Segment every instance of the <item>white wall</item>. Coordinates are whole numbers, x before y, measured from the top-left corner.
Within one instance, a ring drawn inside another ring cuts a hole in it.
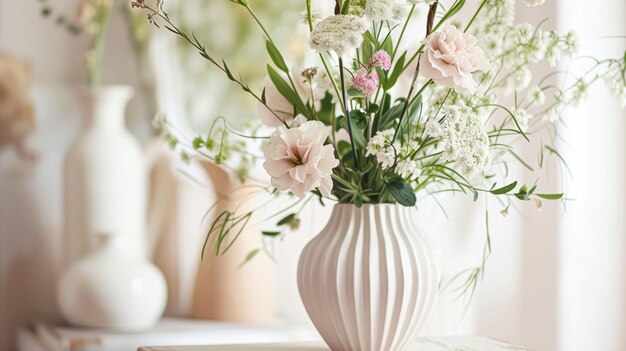
[[[37,108],[36,115],[38,130],[31,143],[32,147],[40,154],[40,162],[28,168],[4,158],[0,187],[0,273],[0,349],[9,350],[13,340],[15,328],[26,321],[35,318],[56,319],[55,282],[59,272],[61,225],[61,168],[63,151],[76,129],[79,115],[75,108],[76,102],[66,88],[61,88],[58,84],[76,84],[84,80],[84,72],[77,68],[82,66],[80,57],[67,56],[67,52],[80,52],[81,44],[57,28],[51,22],[39,18],[39,1],[11,1],[1,0],[0,5],[0,50],[9,52],[31,62],[37,87],[33,95]],[[63,2],[60,7],[68,8],[69,2]]]

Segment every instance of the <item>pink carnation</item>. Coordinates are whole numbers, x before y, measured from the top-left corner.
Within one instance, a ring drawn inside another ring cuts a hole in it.
[[[264,151],[265,159],[263,166],[271,178],[272,185],[282,191],[291,190],[297,197],[302,197],[308,192],[317,188],[323,196],[330,197],[333,184],[331,177],[333,168],[337,167],[339,162],[334,153],[334,148],[331,144],[323,145],[331,132],[324,124],[318,121],[306,121],[296,127],[290,128],[281,126],[271,135],[269,143]],[[300,120],[299,116],[296,121]]]
[[[477,40],[473,35],[462,33],[454,26],[448,26],[440,32],[433,33],[426,39],[424,52],[421,56],[420,61],[420,74],[427,78],[431,79],[440,85],[455,89],[458,93],[473,92],[476,88],[476,84],[473,78],[473,73],[477,71],[484,71],[489,69],[489,63],[482,49],[477,44]]]
[[[374,54],[372,58],[370,58],[369,63],[370,66],[380,68],[386,71],[390,69],[391,67],[391,58],[389,54],[385,51],[383,50],[379,50]]]
[[[374,70],[373,72],[360,74],[356,75],[353,80],[353,87],[360,91],[369,97],[375,93],[378,88],[379,80],[377,73]]]

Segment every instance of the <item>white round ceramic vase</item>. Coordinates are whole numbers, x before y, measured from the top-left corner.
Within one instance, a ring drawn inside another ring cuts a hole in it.
[[[335,206],[328,224],[304,249],[299,260],[298,275],[298,287],[305,307],[316,328],[332,350],[389,351],[404,351],[417,336],[420,328],[426,320],[437,296],[441,272],[441,253],[418,226],[415,219],[415,209],[389,204],[366,204],[359,208],[350,204],[340,204]]]
[[[135,332],[148,330],[157,323],[165,309],[167,297],[165,280],[161,272],[151,263],[136,253],[125,238],[118,236],[103,236],[104,245],[93,254],[72,264],[62,276],[58,286],[58,300],[59,306],[66,320],[73,325],[85,327],[101,328],[126,332]]]

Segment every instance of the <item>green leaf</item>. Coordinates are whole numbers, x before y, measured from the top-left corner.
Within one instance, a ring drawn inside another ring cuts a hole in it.
[[[463,8],[465,4],[465,0],[456,0],[450,8],[441,19],[433,29],[434,32],[449,19],[457,13]]]
[[[380,49],[385,51],[388,53],[392,53],[393,51],[393,41],[391,35],[391,31],[385,38],[383,41],[381,46]]]
[[[398,179],[391,182],[386,183],[386,187],[389,192],[394,198],[400,204],[407,207],[414,206],[416,202],[416,196],[412,189],[408,183],[401,179]]]
[[[385,91],[391,89],[396,83],[403,70],[407,52],[405,51],[400,57],[397,61],[393,69],[389,75],[386,81],[383,85],[383,87]]]
[[[362,45],[361,44],[362,62],[366,63],[370,60],[373,55],[374,46],[375,44],[371,41],[370,40],[368,36],[364,36],[364,39]]]
[[[292,221],[296,216],[296,214],[295,213],[291,213],[283,218],[281,220],[277,222],[277,226],[281,226],[286,224]]]
[[[235,81],[235,79],[227,65],[225,61],[223,59],[222,61],[224,70],[229,80],[234,81]]]
[[[282,232],[274,231],[262,231],[262,233],[264,236],[273,237],[279,236],[281,233]]]
[[[359,90],[355,88],[348,88],[347,91],[348,96],[353,97],[365,98],[367,96]]]
[[[361,208],[363,204],[362,198],[358,196],[354,199],[355,206],[358,208]]]
[[[379,107],[377,104],[371,103],[366,111],[368,113],[376,113],[378,111]]]
[[[289,74],[289,70],[280,52],[276,47],[272,41],[268,40],[266,42],[266,48],[269,55],[274,64],[281,70],[286,73]]]
[[[519,200],[525,201],[529,199],[529,194],[528,187],[525,185],[523,185],[518,191],[518,193],[514,194]]]
[[[280,74],[269,65],[267,65],[267,70],[271,80],[279,92],[291,103],[295,106],[297,112],[303,115],[308,118],[309,114],[307,108],[302,101],[299,96],[280,75]]]
[[[544,199],[553,200],[558,200],[562,198],[563,198],[564,194],[562,193],[558,194],[536,194],[536,196],[537,196]]]
[[[341,13],[342,14],[348,14],[350,4],[350,0],[344,0],[342,4]]]
[[[402,133],[407,130],[411,123],[415,118],[422,107],[422,97],[420,94],[415,100],[409,107],[407,114],[403,119],[398,127],[397,127],[402,141],[406,137],[406,133]]]
[[[244,260],[239,266],[238,268],[239,268],[243,267],[246,263],[250,262],[261,250],[262,249],[254,249],[247,254]]]
[[[491,193],[495,195],[500,195],[505,194],[509,192],[514,189],[517,185],[517,181],[514,182],[506,186],[493,190],[491,190]]]

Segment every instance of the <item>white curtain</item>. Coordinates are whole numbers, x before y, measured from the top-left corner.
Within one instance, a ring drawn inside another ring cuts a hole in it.
[[[567,116],[569,127],[567,131],[570,146],[562,148],[567,152],[575,178],[567,184],[574,200],[570,205],[567,215],[562,217],[559,223],[558,262],[557,344],[560,350],[626,350],[626,130],[626,112],[604,87],[596,87],[589,92],[589,98],[579,109],[570,111]],[[623,57],[626,46],[626,3],[622,0],[574,1],[561,0],[558,4],[559,27],[575,29],[579,34],[585,51],[599,57]]]

